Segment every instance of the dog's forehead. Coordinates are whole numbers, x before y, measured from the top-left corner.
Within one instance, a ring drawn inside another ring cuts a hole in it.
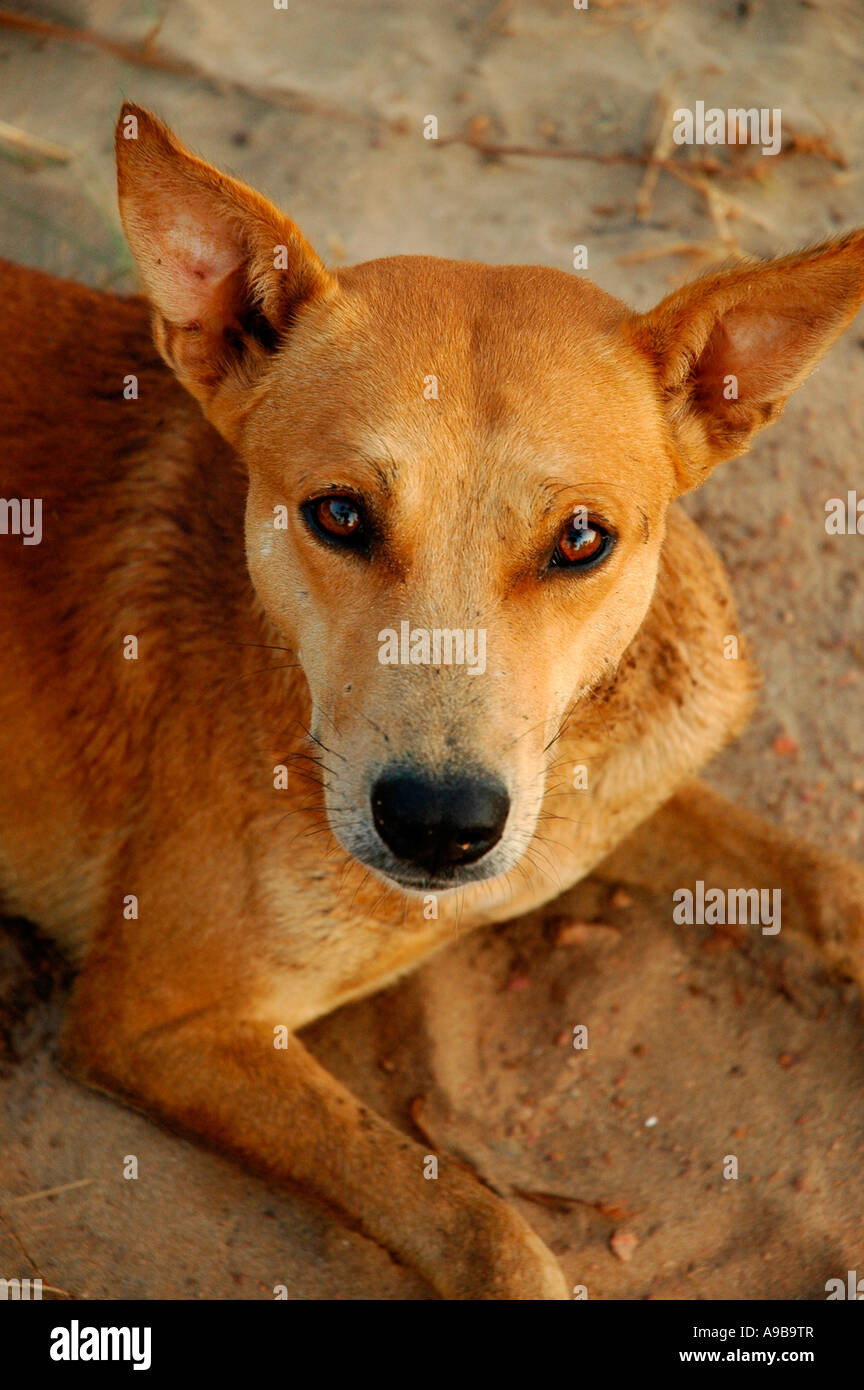
[[[573,400],[592,395],[592,388],[604,378],[622,382],[626,363],[637,358],[620,329],[632,312],[590,282],[547,267],[496,266],[423,257],[403,256],[369,262],[339,273],[339,293],[304,308],[286,344],[285,367],[313,385],[336,376],[357,394],[399,396],[407,403],[436,401],[451,414],[467,404],[494,413],[513,404],[507,393],[516,387],[522,408],[553,390]]]
[[[541,494],[569,481],[625,487],[637,481],[648,452],[662,450],[662,426],[649,370],[621,330],[631,311],[588,281],[545,267],[487,265],[408,256],[370,262],[339,274],[341,295],[301,316],[283,354],[281,383],[267,407],[273,422],[291,437],[302,468],[322,455],[334,468],[364,466],[374,486],[393,498],[414,492],[434,475],[437,497],[466,486],[542,506]]]
[[[353,331],[389,360],[397,380],[424,367],[443,366],[455,401],[461,392],[482,388],[486,395],[545,370],[578,371],[578,358],[614,361],[621,346],[617,330],[630,311],[590,282],[551,268],[534,266],[497,266],[417,256],[401,256],[366,263],[340,274],[340,287],[355,315]]]

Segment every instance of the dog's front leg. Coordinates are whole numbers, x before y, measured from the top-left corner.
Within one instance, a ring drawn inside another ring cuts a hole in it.
[[[750,812],[737,806],[699,780],[686,784],[594,871],[604,879],[646,886],[656,891],[670,893],[702,879],[706,889],[780,889],[781,929],[809,939],[832,970],[854,977],[864,988],[864,865],[800,840]]]
[[[80,1078],[118,1094],[172,1126],[197,1134],[274,1181],[291,1183],[337,1208],[351,1223],[421,1273],[438,1293],[450,1299],[563,1299],[569,1295],[553,1255],[519,1215],[458,1164],[442,1155],[437,1180],[424,1178],[424,1150],[363,1105],[324,1070],[292,1034],[275,1039],[279,1028],[207,1011],[134,1037],[105,1036],[109,1009],[99,1024],[91,985],[85,984],[67,1033],[67,1059]]]

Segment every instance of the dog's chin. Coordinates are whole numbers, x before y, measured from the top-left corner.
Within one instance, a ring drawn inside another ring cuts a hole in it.
[[[430,892],[455,892],[460,888],[468,888],[473,883],[487,883],[492,878],[500,878],[501,874],[507,873],[507,864],[497,869],[481,861],[464,869],[452,869],[431,873],[395,859],[392,863],[378,862],[374,859],[357,859],[361,864],[395,888],[421,897]]]
[[[458,890],[474,884],[497,878],[507,871],[507,866],[497,869],[480,862],[467,868],[434,873],[414,868],[410,865],[397,861],[392,864],[377,863],[367,859],[361,861],[377,875],[406,893],[420,895],[435,894]]]
[[[478,861],[469,865],[432,871],[398,859],[390,853],[376,835],[363,836],[354,841],[339,833],[338,829],[331,827],[332,832],[342,847],[357,863],[371,871],[390,886],[408,894],[423,895],[457,891],[475,884],[502,877],[514,867],[520,856],[508,853],[505,847],[499,845]]]

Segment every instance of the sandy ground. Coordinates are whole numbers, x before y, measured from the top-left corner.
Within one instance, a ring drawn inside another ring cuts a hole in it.
[[[62,149],[53,153],[0,140],[0,254],[104,287],[134,287],[114,207],[111,127],[122,95],[157,109],[194,148],[282,202],[332,264],[405,251],[570,268],[573,245],[587,246],[590,276],[641,308],[715,258],[794,247],[862,222],[864,15],[855,0],[656,3],[606,0],[578,13],[565,0],[295,1],[283,13],[268,3],[187,0],[166,6],[63,0],[15,9],[98,37],[98,44],[11,29],[0,14],[0,120]],[[830,982],[812,957],[790,945],[672,926],[668,901],[637,895],[628,906],[591,881],[545,913],[467,939],[397,987],[309,1029],[308,1045],[363,1097],[416,1136],[416,1120],[439,1147],[461,1154],[502,1188],[536,1194],[515,1200],[560,1257],[568,1277],[596,1298],[823,1298],[826,1279],[864,1267],[864,1029],[857,990]],[[263,1298],[284,1282],[292,1298],[429,1298],[425,1284],[308,1201],[269,1189],[232,1166],[63,1078],[52,1056],[64,986],[58,970],[14,932],[0,939],[2,1146],[0,1153],[0,1274],[34,1274],[73,1297]],[[724,467],[688,505],[725,557],[766,680],[759,712],[747,734],[708,770],[716,786],[799,833],[860,857],[864,799],[864,539],[824,534],[825,500],[864,487],[864,323],[860,320],[749,456]],[[566,156],[637,154],[653,147],[671,108],[706,105],[781,108],[785,152],[775,159],[719,149],[726,171],[694,184],[662,170],[652,194],[636,164]],[[580,947],[555,946],[557,916],[611,925]],[[421,138],[426,115],[437,115],[440,135],[534,150],[517,156]],[[568,1045],[574,1023],[588,1023],[593,1044],[586,1054]],[[121,1178],[126,1154],[139,1157],[139,1180]],[[722,1158],[735,1153],[739,1180],[722,1179]]]

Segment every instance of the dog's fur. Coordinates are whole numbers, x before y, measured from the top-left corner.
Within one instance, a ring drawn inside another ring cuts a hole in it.
[[[724,659],[724,637],[738,631],[724,571],[704,537],[673,502],[724,459],[741,453],[853,317],[864,294],[864,231],[769,263],[750,262],[704,277],[640,316],[583,280],[550,270],[400,256],[330,273],[291,222],[261,197],[192,156],[146,111],[125,107],[117,138],[121,216],[150,301],[112,297],[6,264],[2,268],[2,495],[43,498],[44,539],[38,547],[0,536],[0,889],[3,908],[42,924],[79,964],[64,1042],[76,1074],[326,1200],[450,1297],[565,1298],[559,1265],[517,1213],[458,1165],[443,1161],[437,1183],[422,1181],[423,1150],[354,1100],[292,1037],[298,1027],[396,978],[460,932],[530,910],[594,869],[618,880],[686,881],[687,864],[719,886],[756,882],[783,890],[784,924],[808,934],[838,972],[864,975],[864,872],[858,865],[797,844],[690,779],[746,721],[756,680],[748,658]],[[375,831],[369,788],[391,766],[469,777],[479,767],[506,785],[511,808],[499,844],[446,882],[399,861]],[[417,626],[486,629],[489,666],[481,677],[455,666],[381,666],[377,634],[407,618]],[[369,557],[323,545],[302,521],[302,504],[330,492],[364,498],[379,537]],[[545,561],[575,506],[606,519],[618,536],[608,561],[587,572],[547,571]],[[569,789],[573,764],[589,768],[587,792]],[[123,399],[126,376],[137,377],[138,399]]]

